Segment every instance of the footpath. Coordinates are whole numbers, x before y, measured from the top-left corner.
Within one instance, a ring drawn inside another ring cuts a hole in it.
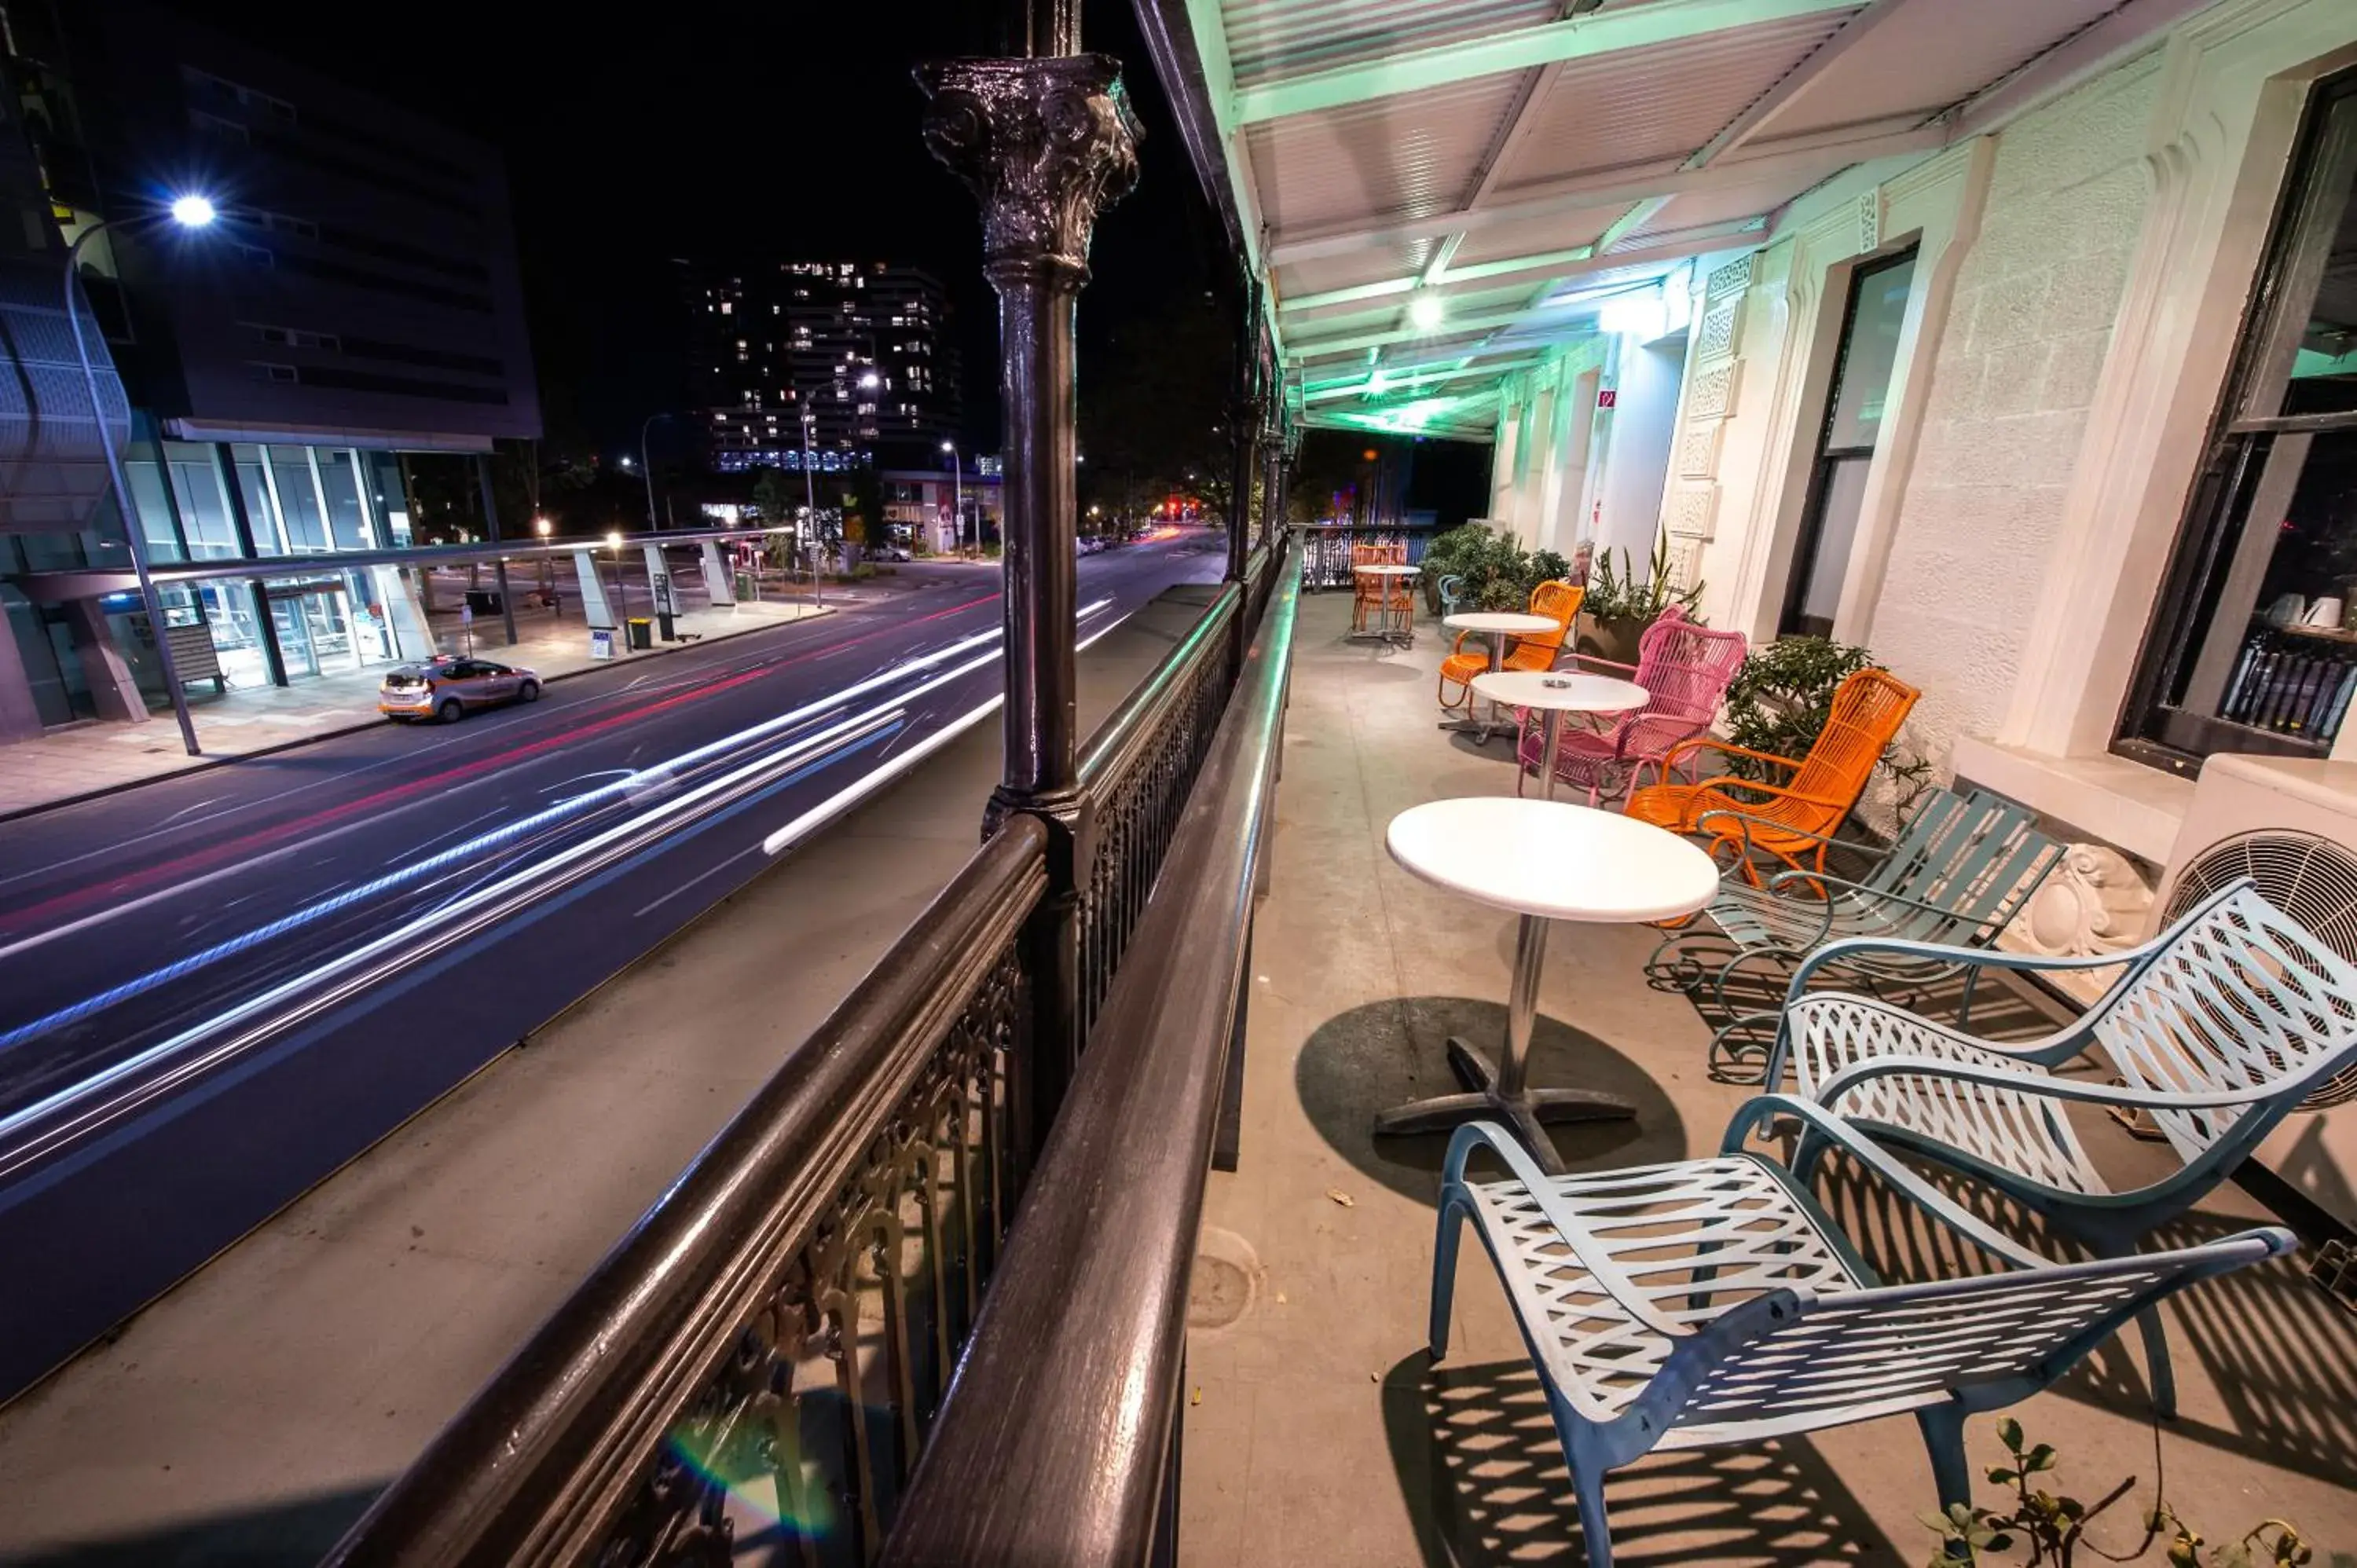
[[[209,682],[198,682],[188,694],[201,757],[188,757],[170,710],[156,711],[145,724],[94,722],[59,728],[6,747],[0,773],[0,822],[225,760],[267,753],[384,722],[375,710],[376,693],[388,664],[305,679],[291,684],[214,693]],[[489,660],[532,668],[547,682],[694,645],[693,639],[717,639],[756,632],[899,590],[863,582],[855,588],[827,587],[825,608],[810,605],[805,587],[764,583],[762,601],[712,607],[695,592],[674,622],[682,640],[631,653],[618,633],[612,660],[594,659],[576,600],[567,599],[571,610],[517,609],[518,642],[505,645],[500,618],[485,615],[464,626],[455,604],[428,617],[436,643],[445,652],[472,651]],[[633,613],[643,613],[643,589]]]

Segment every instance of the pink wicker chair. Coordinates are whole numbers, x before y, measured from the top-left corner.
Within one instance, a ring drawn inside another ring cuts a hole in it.
[[[1566,715],[1556,764],[1556,779],[1587,789],[1588,804],[1623,793],[1639,764],[1658,761],[1676,744],[1706,731],[1715,719],[1726,690],[1748,654],[1747,639],[1740,632],[1710,630],[1688,619],[1681,607],[1672,606],[1642,634],[1636,668],[1580,655],[1580,669],[1626,675],[1652,694],[1646,707],[1585,725]],[[1544,735],[1540,714],[1524,712],[1519,745],[1518,794],[1523,777],[1535,777],[1544,762]]]

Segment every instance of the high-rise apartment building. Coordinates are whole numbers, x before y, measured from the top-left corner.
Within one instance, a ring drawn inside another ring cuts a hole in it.
[[[935,449],[956,433],[959,412],[957,361],[949,332],[947,298],[938,280],[918,269],[876,263],[789,263],[707,273],[691,298],[690,366],[714,465],[726,472],[766,466],[800,469],[806,442],[814,466],[833,470]]]

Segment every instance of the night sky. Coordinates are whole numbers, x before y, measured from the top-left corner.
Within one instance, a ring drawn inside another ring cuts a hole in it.
[[[964,373],[966,445],[996,449],[996,301],[980,271],[974,199],[922,148],[913,66],[921,59],[997,51],[1000,6],[988,0],[869,0],[855,5],[680,0],[614,12],[514,6],[490,0],[408,0],[399,6],[336,7],[308,0],[175,1],[169,7],[488,141],[505,156],[549,438],[616,454],[635,443],[640,419],[684,403],[676,258],[880,260],[922,265],[943,281],[955,310]],[[1125,0],[1088,0],[1085,44],[1118,56],[1145,132],[1139,188],[1098,224],[1092,281],[1081,304],[1082,382],[1119,370],[1092,346],[1125,320],[1154,316],[1179,291],[1232,290],[1234,271],[1171,122]],[[1472,498],[1446,510],[1479,510]]]

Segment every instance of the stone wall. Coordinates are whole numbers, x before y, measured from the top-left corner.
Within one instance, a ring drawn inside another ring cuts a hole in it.
[[[1961,268],[1867,640],[1891,669],[1925,691],[1910,732],[1915,744],[1942,766],[1957,734],[1993,734],[2006,715],[2050,549],[2063,528],[2065,502],[2145,214],[2148,186],[2143,157],[2160,62],[2158,53],[2127,63],[2008,128],[1999,138],[1978,236]]]

